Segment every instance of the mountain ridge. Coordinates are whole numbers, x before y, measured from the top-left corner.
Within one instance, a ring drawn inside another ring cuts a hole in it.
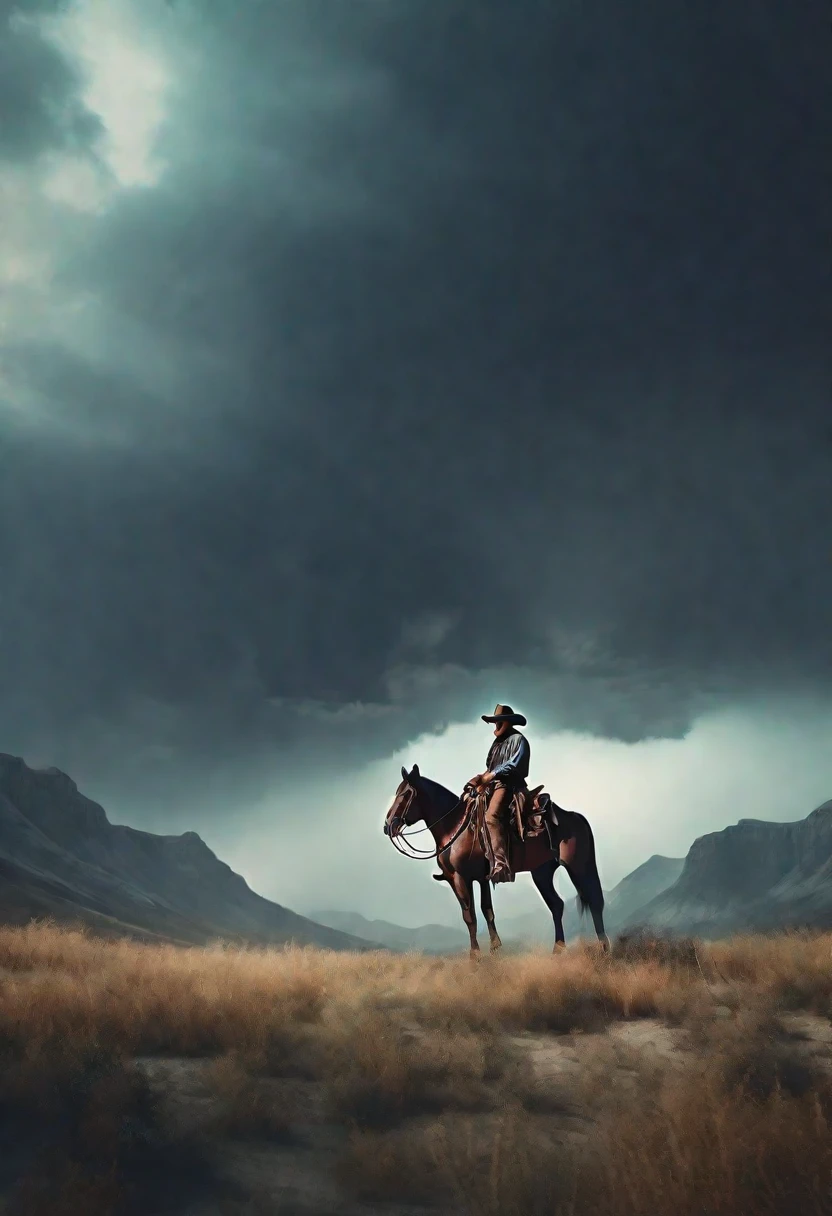
[[[415,950],[436,954],[467,950],[467,932],[443,924],[408,929],[385,920],[369,920],[357,913],[328,911],[305,917],[259,895],[193,831],[164,836],[110,822],[103,807],[81,793],[72,778],[57,768],[31,768],[19,757],[0,752],[0,918],[11,924],[46,917],[85,924],[102,934],[198,944],[219,940],[256,945],[309,944],[337,950]],[[607,927],[612,934],[639,928],[712,937],[736,932],[805,927],[832,928],[832,800],[825,801],[802,820],[778,822],[747,818],[696,838],[684,859],[652,855],[606,894]],[[551,919],[542,904],[538,912],[496,919],[505,944],[513,948],[551,942]],[[571,898],[563,911],[567,939],[588,933]]]
[[[468,931],[437,923],[430,923],[413,928],[408,928],[381,918],[368,919],[358,913],[333,910],[314,910],[310,912],[311,919],[339,931],[351,933],[394,950],[423,952],[430,954],[441,954],[469,951]]]
[[[781,822],[745,818],[718,831],[704,834],[691,844],[679,879],[630,916],[630,925],[638,921],[652,928],[710,936],[733,932],[809,927],[832,928],[832,800],[827,800],[801,820]]]
[[[75,782],[58,768],[30,768],[22,758],[0,752],[0,872],[4,878],[0,899],[0,911],[7,923],[19,923],[48,915],[60,921],[77,921],[109,935],[126,935],[196,944],[219,940],[257,945],[302,944],[341,950],[369,950],[377,946],[307,919],[257,894],[192,830],[177,836],[162,836],[110,822],[102,806],[81,794]]]

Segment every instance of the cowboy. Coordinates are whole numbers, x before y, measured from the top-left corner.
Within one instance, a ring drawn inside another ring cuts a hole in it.
[[[510,706],[497,704],[493,715],[482,715],[482,721],[494,725],[494,741],[486,759],[486,771],[474,777],[469,784],[481,793],[487,793],[489,798],[485,816],[485,824],[494,859],[491,877],[492,883],[513,881],[514,877],[509,866],[507,851],[508,823],[513,795],[520,789],[524,788],[529,771],[530,757],[530,746],[527,739],[515,727],[526,725],[526,718],[514,712]]]

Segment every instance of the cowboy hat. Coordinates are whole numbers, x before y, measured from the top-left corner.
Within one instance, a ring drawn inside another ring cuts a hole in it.
[[[524,726],[528,723],[525,717],[514,712],[510,706],[498,704],[495,708],[493,715],[487,716],[482,714],[482,720],[487,723],[494,724],[498,722],[509,722],[513,725],[520,726]]]

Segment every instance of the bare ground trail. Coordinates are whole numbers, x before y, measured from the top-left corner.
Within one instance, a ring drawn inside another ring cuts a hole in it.
[[[345,1216],[443,1216],[460,1211],[456,1206],[376,1200],[362,1203],[339,1180],[339,1167],[350,1136],[345,1123],[333,1121],[325,1080],[302,1078],[258,1078],[254,1085],[268,1105],[286,1113],[285,1135],[237,1137],[216,1132],[222,1121],[222,1103],[209,1076],[215,1062],[209,1059],[142,1057],[135,1062],[161,1099],[176,1131],[184,1136],[212,1137],[217,1174],[228,1187],[221,1197],[200,1200],[181,1209],[182,1216],[266,1216],[270,1213]],[[684,1070],[698,1050],[687,1029],[667,1024],[653,1017],[612,1024],[602,1031],[559,1033],[521,1032],[506,1039],[528,1063],[543,1100],[537,1116],[546,1126],[547,1134],[567,1145],[581,1145],[592,1135],[595,1103],[600,1087],[624,1095],[638,1086],[646,1068]],[[828,1018],[804,1012],[780,1015],[782,1038],[796,1055],[832,1076],[832,1026]],[[430,1051],[430,1033],[412,1024],[403,1029],[403,1040],[412,1052]],[[496,1115],[483,1110],[472,1116],[486,1144]],[[735,1013],[727,1006],[714,1004],[713,1019],[730,1022]],[[414,1129],[430,1121],[423,1116],[409,1121]],[[414,1147],[413,1170],[420,1169],[418,1149]]]

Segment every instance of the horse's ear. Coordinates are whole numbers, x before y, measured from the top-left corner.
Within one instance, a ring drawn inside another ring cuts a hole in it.
[[[402,778],[405,782],[409,780],[409,775],[407,771],[403,765],[401,769]]]
[[[417,781],[420,777],[420,773],[418,765],[414,764],[410,774],[410,781]]]

